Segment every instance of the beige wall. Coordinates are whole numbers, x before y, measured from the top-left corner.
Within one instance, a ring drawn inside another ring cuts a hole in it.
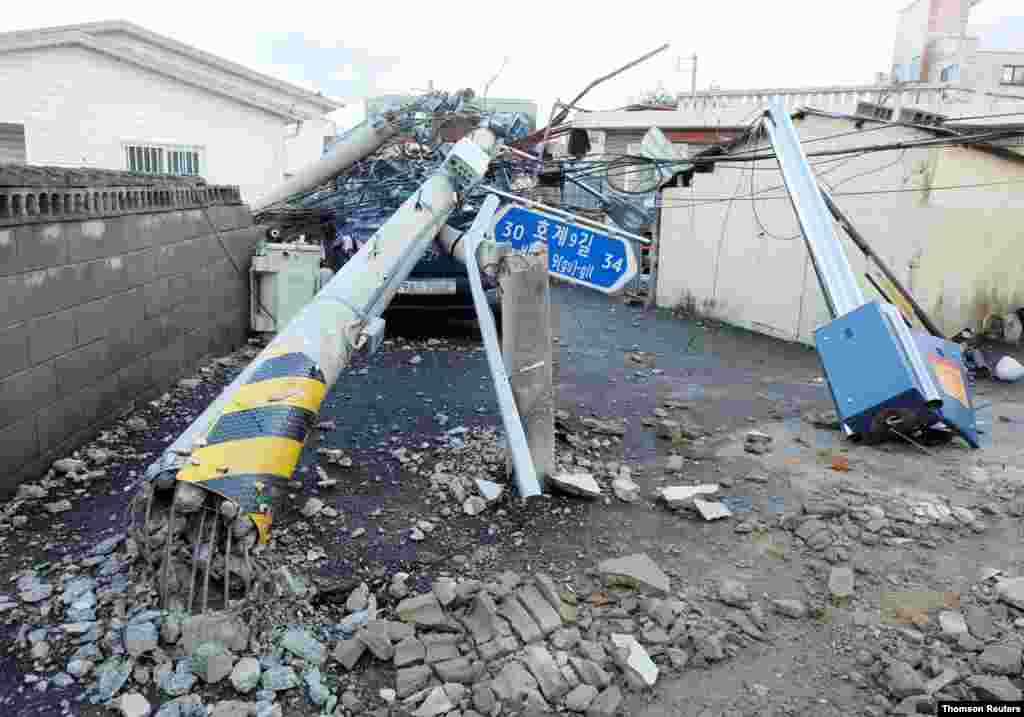
[[[837,203],[941,327],[950,335],[969,325],[976,328],[986,313],[1024,306],[1024,163],[1011,162],[974,149],[922,148],[849,158],[810,158],[819,177],[833,185]],[[784,339],[813,343],[813,330],[830,319],[796,224],[795,215],[774,161],[765,160],[752,169],[750,164],[718,165],[712,174],[696,174],[691,188],[665,190],[657,297],[659,306],[671,307],[690,302],[719,319]],[[865,132],[806,145],[810,151],[931,138],[930,134],[913,129],[867,123]],[[810,116],[794,122],[803,140],[854,131],[849,121]],[[844,237],[845,249],[868,297],[876,296],[863,274],[870,268],[860,252]],[[1020,182],[979,188],[928,191],[927,188],[1011,181]]]

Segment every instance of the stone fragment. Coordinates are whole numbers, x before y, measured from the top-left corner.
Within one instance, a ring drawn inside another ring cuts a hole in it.
[[[995,635],[995,629],[991,613],[986,609],[979,605],[969,605],[966,610],[965,619],[966,625],[971,635],[983,641],[991,640]]]
[[[517,596],[522,605],[535,621],[546,636],[563,625],[558,613],[533,585],[525,585],[518,590]]]
[[[209,642],[199,646],[192,655],[193,665],[193,670],[206,684],[213,684],[219,682],[232,673],[234,665],[234,657],[224,647],[221,643]]]
[[[506,663],[497,677],[491,683],[491,687],[500,701],[517,700],[532,689],[536,689],[537,683],[535,679],[520,662],[512,661]]]
[[[671,508],[676,509],[691,506],[695,498],[702,495],[710,495],[716,493],[719,489],[718,484],[699,484],[701,485],[681,486],[671,486],[660,488],[657,492],[657,497]]]
[[[280,643],[282,648],[303,660],[318,665],[323,664],[327,658],[327,649],[325,645],[317,640],[306,630],[299,628],[290,628],[284,635]]]
[[[493,711],[497,703],[493,690],[487,684],[478,684],[473,686],[472,699],[474,708],[483,715],[490,715]]]
[[[617,498],[623,502],[632,503],[637,502],[640,498],[640,487],[629,478],[619,477],[613,480],[612,485],[612,489]]]
[[[489,505],[499,500],[504,492],[504,486],[493,481],[478,478],[474,481],[480,494]]]
[[[847,599],[853,594],[854,586],[854,573],[852,567],[848,566],[832,566],[828,584],[829,590],[834,599]]]
[[[598,694],[598,690],[590,685],[584,684],[577,687],[571,691],[565,696],[564,703],[567,709],[576,712],[585,712]]]
[[[281,666],[268,669],[262,673],[261,682],[263,689],[273,691],[280,691],[293,688],[299,686],[299,680],[294,670],[288,666]]]
[[[473,516],[479,515],[481,513],[487,508],[487,503],[481,496],[470,496],[463,504],[463,511],[466,515]]]
[[[475,642],[479,644],[490,641],[501,633],[501,626],[499,620],[498,610],[490,596],[485,593],[478,593],[473,600],[471,612],[462,620],[466,627],[470,632]]]
[[[802,619],[806,617],[808,613],[808,609],[805,603],[799,600],[791,599],[777,599],[772,601],[772,608],[779,614],[795,619]]]
[[[985,700],[1008,701],[1018,701],[1022,699],[1022,692],[1005,676],[974,675],[967,678],[966,682],[977,694],[980,699]]]
[[[314,517],[320,513],[325,506],[323,501],[315,497],[311,497],[306,502],[301,510],[301,514],[303,517],[310,518]]]
[[[396,667],[403,667],[418,662],[423,661],[426,655],[426,651],[422,642],[415,638],[410,637],[403,640],[397,644],[394,648],[393,662]]]
[[[942,690],[960,678],[959,674],[956,670],[947,667],[938,675],[925,684],[925,688],[926,694],[931,695]]]
[[[231,673],[230,680],[235,689],[240,693],[247,694],[256,688],[260,682],[261,668],[259,661],[252,657],[247,657],[238,661]]]
[[[600,486],[590,473],[562,473],[547,477],[548,483],[557,490],[569,495],[587,498],[598,498],[603,494]]]
[[[731,606],[744,608],[749,604],[750,600],[748,588],[745,583],[731,578],[724,578],[719,582],[718,589],[718,597],[721,602]]]
[[[1024,610],[1024,577],[1011,578],[999,580],[996,585],[996,592],[999,599],[1019,609]]]
[[[413,717],[438,717],[447,713],[456,707],[449,698],[443,687],[439,686],[430,691],[427,697],[417,710],[412,713]]]
[[[510,595],[503,601],[498,611],[499,615],[505,618],[513,630],[522,642],[529,644],[540,640],[544,637],[541,629],[525,610],[522,605],[514,595]]]
[[[470,659],[466,657],[460,657],[432,665],[439,678],[445,682],[465,684],[472,684],[479,673],[478,667],[472,663]]]
[[[884,682],[890,694],[895,697],[900,699],[914,695],[925,693],[925,684],[919,673],[905,661],[895,660],[889,663],[884,672]]]
[[[445,661],[459,656],[460,652],[457,646],[459,639],[459,635],[444,635],[424,643],[426,646],[426,654],[425,661],[429,664]]]
[[[396,607],[396,613],[403,622],[431,627],[446,625],[448,621],[436,596],[432,592],[405,599]]]
[[[647,652],[632,635],[622,634],[612,634],[611,639],[615,646],[625,652],[625,660],[618,656],[622,653],[617,653],[617,663],[631,685],[640,689],[653,686],[656,682],[659,674],[659,670],[652,660]]]
[[[130,624],[125,628],[124,637],[124,646],[129,655],[136,657],[156,649],[159,642],[159,633],[154,623],[147,623]]]
[[[684,669],[689,661],[689,653],[683,649],[675,648],[667,648],[666,653],[673,668],[680,671]]]
[[[943,634],[955,640],[961,635],[968,633],[968,627],[962,614],[957,611],[942,611],[939,615],[939,624]]]
[[[612,679],[611,675],[603,669],[598,663],[588,659],[575,657],[569,657],[570,663],[575,671],[579,676],[583,683],[599,688],[607,687],[611,683]]]
[[[654,561],[646,553],[638,553],[633,555],[605,560],[598,565],[599,572],[604,575],[606,580],[618,585],[623,585],[635,588],[644,587],[663,593],[668,593],[670,589],[670,582],[668,577]]]
[[[1022,651],[1019,646],[1007,644],[1001,645],[992,645],[986,648],[978,658],[978,666],[983,672],[1001,675],[1018,676],[1021,672]]]
[[[616,717],[623,698],[621,691],[617,686],[612,685],[603,690],[591,703],[586,712],[586,717]]]
[[[356,637],[340,641],[331,656],[339,662],[348,670],[352,670],[363,654],[366,649],[366,643]]]
[[[385,629],[365,629],[356,635],[356,639],[362,641],[375,657],[380,660],[386,661],[392,659],[394,655],[394,648],[388,636],[385,625]]]
[[[488,642],[477,645],[477,650],[481,659],[488,663],[516,652],[519,648],[519,641],[512,635],[499,636]]]
[[[144,696],[137,692],[123,694],[117,702],[117,708],[121,717],[149,717],[151,710],[151,706]]]
[[[451,577],[439,577],[433,582],[432,589],[434,595],[443,607],[448,607],[454,602],[457,596],[456,583]]]
[[[559,593],[557,586],[551,577],[543,573],[536,573],[534,576],[534,583],[537,589],[553,608],[557,610],[562,602]]]
[[[209,717],[250,717],[254,712],[254,706],[246,702],[235,700],[225,700],[219,702],[213,706],[209,713]]]
[[[525,648],[524,661],[537,682],[542,693],[547,700],[555,702],[569,691],[569,686],[566,682],[554,659],[545,647],[538,645],[530,645]]]
[[[190,616],[182,623],[182,646],[186,654],[191,654],[201,644],[207,642],[220,642],[233,652],[240,653],[245,651],[249,641],[249,629],[238,617],[230,614],[216,612]]]
[[[423,688],[429,681],[432,673],[430,668],[425,665],[419,665],[411,667],[403,668],[398,670],[396,676],[396,690],[398,698],[403,699]]]
[[[364,610],[367,606],[368,600],[370,593],[370,589],[367,583],[363,582],[352,590],[346,602],[346,609],[349,613]]]

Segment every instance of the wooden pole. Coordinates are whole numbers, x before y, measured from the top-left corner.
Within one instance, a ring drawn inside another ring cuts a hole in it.
[[[502,323],[503,355],[518,410],[521,416],[538,480],[544,485],[544,479],[554,472],[554,398],[551,311],[547,246],[536,243],[528,253],[515,253],[504,258],[499,276],[502,298]]]

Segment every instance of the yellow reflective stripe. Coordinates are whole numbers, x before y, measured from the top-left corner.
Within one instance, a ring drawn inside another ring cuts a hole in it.
[[[192,460],[198,460],[200,464],[189,463],[178,472],[177,479],[192,482],[201,482],[218,478],[229,478],[231,474],[271,474],[291,478],[303,446],[301,442],[288,438],[264,436],[221,443],[196,449],[192,454]]]
[[[265,380],[239,387],[230,401],[226,405],[222,415],[269,405],[294,406],[318,413],[327,389],[325,383],[309,378],[284,377]]]

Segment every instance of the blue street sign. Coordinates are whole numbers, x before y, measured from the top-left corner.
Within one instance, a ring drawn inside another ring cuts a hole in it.
[[[497,242],[510,242],[515,249],[524,250],[536,242],[546,242],[549,256],[549,273],[570,282],[589,287],[608,294],[613,294],[623,289],[627,283],[635,277],[638,267],[631,242],[579,224],[575,224],[543,211],[516,205],[508,205],[495,214],[494,237]]]

